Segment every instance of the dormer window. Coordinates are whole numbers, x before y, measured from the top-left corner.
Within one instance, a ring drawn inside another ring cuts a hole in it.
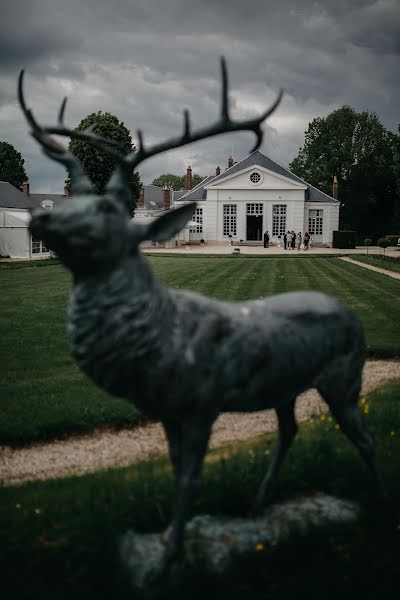
[[[257,185],[261,183],[263,178],[262,179],[262,174],[258,171],[252,171],[250,174],[249,179],[251,184],[253,185]]]
[[[46,209],[52,209],[54,204],[52,200],[48,199],[46,199],[41,202],[41,206]]]

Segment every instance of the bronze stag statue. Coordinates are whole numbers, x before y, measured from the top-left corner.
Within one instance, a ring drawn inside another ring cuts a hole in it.
[[[275,409],[279,424],[279,438],[276,452],[254,501],[255,511],[262,508],[284,457],[297,431],[294,410],[296,397],[309,388],[316,388],[327,402],[337,422],[359,452],[381,487],[371,436],[362,423],[357,405],[365,356],[365,346],[362,326],[353,312],[336,300],[320,293],[310,292],[288,293],[260,300],[237,303],[219,302],[194,293],[170,289],[158,283],[139,247],[144,240],[164,242],[179,232],[192,217],[196,205],[192,203],[166,212],[148,225],[134,223],[130,211],[129,175],[142,161],[159,153],[226,132],[251,131],[256,134],[255,151],[263,140],[262,122],[277,108],[282,94],[258,119],[235,121],[229,117],[227,70],[222,58],[222,116],[215,124],[192,133],[188,112],[185,110],[183,135],[146,149],[140,130],[138,150],[123,157],[115,143],[95,135],[92,129],[81,132],[66,128],[63,123],[65,99],[61,106],[57,127],[41,127],[25,104],[22,71],[19,80],[19,100],[32,134],[49,157],[69,167],[72,197],[52,210],[33,210],[30,228],[32,233],[54,251],[74,276],[69,310],[68,333],[72,353],[81,369],[102,388],[135,404],[147,416],[162,421],[176,478],[176,507],[173,521],[165,536],[164,569],[175,559],[182,544],[185,526],[190,515],[212,426],[220,413],[228,411],[246,412]],[[85,140],[117,158],[117,164],[103,196],[97,195],[77,159],[53,138],[54,134]]]

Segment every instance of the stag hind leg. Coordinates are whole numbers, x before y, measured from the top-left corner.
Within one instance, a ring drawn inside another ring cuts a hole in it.
[[[280,467],[290,447],[297,432],[298,428],[295,418],[294,408],[295,402],[295,398],[287,404],[276,409],[278,420],[279,430],[279,434],[277,447],[273,456],[266,474],[260,485],[253,504],[253,512],[257,514],[261,511],[271,494],[274,482],[277,476]]]
[[[372,437],[363,423],[358,405],[359,396],[361,388],[361,372],[356,376],[356,381],[349,385],[349,380],[345,377],[332,379],[331,381],[327,380],[318,384],[317,388],[328,405],[335,419],[343,432],[357,449],[371,472],[376,483],[378,492],[383,496],[385,495],[383,483],[378,469]]]

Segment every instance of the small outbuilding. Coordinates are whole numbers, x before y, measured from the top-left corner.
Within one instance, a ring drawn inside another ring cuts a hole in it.
[[[27,181],[23,187],[24,191],[19,190],[9,183],[0,181],[0,258],[45,258],[50,256],[49,250],[41,240],[35,238],[29,230],[30,216],[31,210],[36,207],[40,206],[46,209],[52,209],[54,205],[64,201],[67,196],[60,194],[29,194],[29,184]]]

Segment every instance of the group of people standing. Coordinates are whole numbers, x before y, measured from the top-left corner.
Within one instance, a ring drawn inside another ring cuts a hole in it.
[[[294,231],[287,231],[283,236],[284,248],[288,250],[297,248],[298,250],[302,249],[307,250],[311,247],[312,239],[309,233],[305,231],[304,236],[299,231],[297,235]]]
[[[305,232],[303,236],[301,232],[297,234],[293,231],[287,231],[283,236],[284,250],[296,249],[296,247],[299,251],[301,249],[308,250],[311,246],[312,242],[312,238],[308,232]],[[270,236],[268,231],[265,231],[263,238],[264,244],[264,248],[269,248]]]

